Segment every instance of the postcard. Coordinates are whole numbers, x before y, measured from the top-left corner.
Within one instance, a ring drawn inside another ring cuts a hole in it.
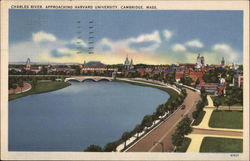
[[[243,160],[249,160],[249,9],[247,1],[140,1],[1,1],[1,160],[8,160],[194,160]]]

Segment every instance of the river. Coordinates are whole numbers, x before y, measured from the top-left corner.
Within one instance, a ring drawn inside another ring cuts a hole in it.
[[[120,138],[123,132],[132,130],[136,124],[140,123],[143,117],[147,114],[152,114],[156,109],[157,105],[166,102],[169,96],[166,92],[155,88],[138,86],[121,82],[110,82],[104,81],[96,82],[87,81],[83,82],[71,82],[72,85],[56,91],[45,93],[32,95],[9,101],[9,151],[82,151],[91,144],[102,146],[109,142],[115,141]]]

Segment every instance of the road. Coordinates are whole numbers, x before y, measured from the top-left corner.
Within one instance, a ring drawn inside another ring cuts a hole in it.
[[[156,128],[152,130],[149,134],[145,135],[146,136],[142,138],[136,143],[125,151],[128,152],[161,152],[163,151],[168,152],[172,151],[174,147],[173,146],[171,142],[171,136],[174,132],[179,121],[181,121],[182,117],[183,116],[187,114],[191,119],[192,113],[194,110],[195,112],[196,105],[198,101],[200,98],[199,93],[186,89],[187,91],[187,96],[184,101],[183,104],[187,105],[185,109],[179,109],[163,122]],[[163,144],[163,149],[162,147]]]

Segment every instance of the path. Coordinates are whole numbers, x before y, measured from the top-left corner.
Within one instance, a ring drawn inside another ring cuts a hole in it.
[[[187,150],[187,152],[199,152],[202,141],[204,137],[214,137],[233,138],[243,138],[243,129],[238,129],[218,128],[213,128],[209,127],[209,121],[213,111],[217,108],[216,107],[215,108],[212,100],[210,95],[207,96],[208,104],[203,110],[206,112],[203,118],[201,123],[197,126],[192,126],[193,128],[193,132],[185,137],[191,138],[191,142]],[[243,110],[243,107],[241,106],[232,106],[230,109],[233,110]],[[228,110],[229,108],[226,106],[221,106],[217,109],[222,110]]]

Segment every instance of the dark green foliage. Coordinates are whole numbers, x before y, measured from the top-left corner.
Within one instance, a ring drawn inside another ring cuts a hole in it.
[[[207,83],[218,83],[219,81],[219,76],[221,75],[222,78],[225,78],[227,83],[231,83],[233,79],[233,76],[237,73],[233,70],[228,70],[221,68],[215,68],[213,69],[212,69],[206,72],[205,73],[203,77],[204,81]]]
[[[186,135],[192,132],[192,128],[190,124],[191,124],[191,119],[186,116],[178,123],[177,128],[173,135],[172,136],[172,143],[173,145],[179,147],[177,146],[181,146],[184,140],[184,135]]]
[[[181,146],[184,140],[184,135],[179,131],[181,130],[176,130],[174,134],[172,136],[172,144],[178,147],[179,146]]]
[[[91,145],[87,147],[84,151],[85,152],[102,152],[103,151],[101,147],[97,145]]]
[[[152,126],[153,120],[151,115],[148,115],[144,116],[144,117],[141,124],[143,126],[148,127]]]
[[[193,81],[192,82],[192,78],[188,77],[184,76],[186,77],[182,77],[180,80],[180,83],[182,83],[189,86],[191,85]]]
[[[203,118],[206,112],[205,111],[202,111],[198,112],[198,114],[197,119],[196,117],[192,125],[197,126],[195,125],[199,125]],[[196,112],[197,112],[197,111],[196,110]]]
[[[213,103],[217,110],[219,109],[217,108],[221,105],[221,101],[217,98],[216,97],[213,101]]]
[[[176,151],[179,152],[186,152],[188,147],[191,142],[191,139],[186,137],[184,137],[182,145],[177,148]]]
[[[103,149],[104,152],[109,152],[116,151],[116,147],[118,146],[118,142],[112,142],[107,144],[106,144]]]
[[[133,131],[136,133],[137,133],[137,139],[139,134],[140,133],[143,131],[144,127],[141,125],[140,124],[136,125]]]

